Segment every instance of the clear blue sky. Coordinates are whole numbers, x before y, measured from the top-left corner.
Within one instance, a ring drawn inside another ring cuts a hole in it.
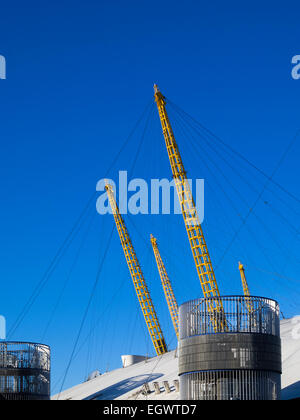
[[[201,122],[265,172],[271,174],[291,139],[300,127],[299,114],[300,82],[291,78],[291,57],[300,53],[299,36],[299,3],[295,1],[276,2],[168,1],[16,1],[1,4],[0,23],[0,53],[7,59],[7,80],[0,80],[1,152],[0,156],[1,210],[0,276],[1,280],[0,313],[6,316],[10,328],[95,188],[96,182],[105,175],[107,169],[153,94],[153,83],[157,82],[167,97]],[[216,271],[222,293],[241,293],[237,262],[240,257],[248,266],[248,277],[252,293],[277,298],[286,316],[299,315],[299,204],[273,186],[274,194],[267,190],[256,209],[259,220],[252,215]],[[62,289],[88,226],[87,220],[13,338],[17,340],[44,341],[51,345],[53,358],[52,391],[58,391],[95,278],[99,261],[102,257],[113,225],[111,217],[97,216],[93,205],[88,217],[94,217],[64,293]],[[139,311],[117,235],[115,230],[91,307],[78,346],[99,317],[96,327],[72,365],[64,387],[82,380],[89,371],[98,368],[102,371],[120,366],[120,353],[153,354]],[[240,221],[257,195],[219,158],[206,147],[206,152],[197,151],[178,133],[178,140],[190,176],[206,179],[205,229],[213,260],[217,266]],[[147,242],[151,232],[157,236],[179,302],[202,295],[180,216],[137,216],[131,220]],[[171,177],[157,116],[154,112],[132,174],[137,177]],[[128,219],[128,224],[170,347],[176,344],[151,252]],[[299,197],[299,139],[293,146],[273,179]],[[137,132],[118,160],[110,176],[116,176],[117,169],[130,170],[142,134]],[[264,179],[236,158],[229,161],[258,192],[263,188]],[[61,292],[62,297],[45,337],[43,333]],[[218,177],[222,190],[218,188],[214,176]],[[246,202],[242,202],[236,190],[243,196]]]

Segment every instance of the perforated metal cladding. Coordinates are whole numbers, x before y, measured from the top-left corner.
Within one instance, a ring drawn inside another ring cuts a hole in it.
[[[179,374],[195,371],[210,370],[245,369],[268,370],[281,373],[281,345],[279,337],[269,335],[244,333],[242,334],[216,334],[200,336],[196,336],[180,340],[179,347]]]
[[[281,374],[281,350],[279,314],[279,308],[278,303],[268,298],[237,296],[228,296],[220,298],[226,319],[226,331],[216,332],[214,326],[211,315],[207,309],[207,299],[200,299],[184,303],[179,310],[179,359],[180,393],[181,399],[198,400],[226,400],[230,399],[253,400],[267,400],[278,399],[280,394]]]
[[[231,370],[229,371],[208,371],[185,374],[180,376],[180,396],[182,400],[277,400],[280,396],[280,375],[274,372],[250,370]]]

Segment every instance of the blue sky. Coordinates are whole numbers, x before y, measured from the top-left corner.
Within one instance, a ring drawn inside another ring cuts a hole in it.
[[[268,174],[272,172],[299,127],[300,80],[292,80],[292,56],[299,54],[299,4],[295,1],[234,2],[170,1],[101,1],[7,2],[1,6],[0,27],[0,52],[7,60],[7,80],[0,80],[1,133],[0,178],[2,196],[1,215],[0,274],[1,282],[0,313],[6,316],[9,330],[91,195],[98,180],[102,178],[153,94],[153,83],[157,82],[167,97],[210,129],[232,147]],[[299,217],[299,204],[274,186],[265,192],[256,209],[257,217],[251,217],[218,267],[218,262],[250,205],[264,185],[264,178],[235,157],[224,154],[217,144],[219,157],[198,138],[199,144],[194,148],[187,134],[180,134],[178,117],[172,107],[170,114],[190,177],[204,178],[206,185],[204,226],[222,294],[241,293],[237,262],[240,257],[245,264],[252,293],[277,298],[286,316],[299,315]],[[53,358],[52,385],[60,384],[95,278],[99,261],[102,257],[113,226],[113,218],[98,216],[93,205],[83,226],[19,328],[12,338],[17,340],[44,341],[51,345]],[[141,318],[117,235],[115,230],[80,342],[95,327],[72,365],[64,386],[75,384],[91,370],[98,368],[102,371],[118,367],[122,353],[154,354]],[[157,236],[179,302],[202,295],[180,216],[132,216],[126,219],[168,342],[174,347],[174,336],[150,248],[145,245],[151,232]],[[157,115],[153,107],[147,132],[134,167],[135,156],[145,124],[144,120],[108,175],[115,178],[119,169],[132,170],[134,177],[154,178],[171,176]],[[298,139],[273,178],[294,195],[299,196],[299,143]],[[255,189],[250,189],[223,160],[222,155]],[[60,295],[61,299],[48,330],[43,334]]]

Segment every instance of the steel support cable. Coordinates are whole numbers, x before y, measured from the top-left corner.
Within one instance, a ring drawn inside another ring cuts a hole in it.
[[[283,220],[285,220],[286,224],[292,229],[298,232],[299,232],[298,228],[297,228],[290,223],[281,213],[277,211],[270,205],[270,209],[275,213]],[[277,197],[277,199],[287,206],[287,208],[298,216],[300,214],[296,211],[280,197],[268,186],[266,188],[273,194]],[[207,138],[194,127],[192,128],[206,141],[210,148],[214,148],[213,149],[219,156],[221,156],[219,152],[215,149],[208,140],[212,138],[209,137]],[[183,114],[188,115],[185,111],[181,110],[177,105],[173,104],[171,104],[178,114],[181,115],[180,110]],[[201,126],[201,124],[196,121],[193,117],[189,116],[193,121],[197,123]],[[234,166],[233,168],[223,157],[223,159],[234,171]],[[240,173],[235,169],[235,170],[239,175],[240,177],[245,179],[246,178],[242,177]],[[217,137],[212,133],[210,132],[212,137]],[[248,183],[248,184],[251,189],[251,184]],[[278,186],[280,184],[274,183]],[[289,195],[291,195],[290,193],[286,191]],[[299,130],[296,135],[299,134]],[[283,189],[282,185],[280,189]],[[203,128],[205,128],[204,125]]]
[[[206,159],[202,160],[201,159],[201,164],[205,166],[210,174],[211,174],[214,180],[217,180],[217,184],[221,190],[233,207],[238,215],[240,215],[239,211],[237,210],[232,201],[228,196],[227,194],[216,177],[214,172],[213,171],[208,165]],[[215,163],[206,153],[206,151],[199,143],[190,141],[190,143],[186,142],[186,145],[192,147],[191,152],[193,156],[193,157],[197,156],[197,148],[201,149],[198,151],[204,151],[206,158],[216,166],[219,172],[219,168]],[[182,123],[178,120],[177,119],[178,128],[180,128],[182,135],[183,133],[183,138],[190,139],[194,138],[194,134],[190,131],[190,136],[186,136],[185,131],[185,129]],[[211,187],[211,192],[214,193],[215,200],[217,200],[220,205],[220,207],[223,211],[223,207],[221,204],[217,194],[215,194],[215,189]],[[234,230],[233,224],[231,222],[229,218],[228,218],[226,222],[227,223],[231,225],[232,230]],[[223,230],[223,232],[229,234],[229,232]],[[189,125],[186,125],[188,128],[189,129]],[[219,231],[219,226],[218,229]]]
[[[130,179],[133,174],[134,169],[138,159],[141,152],[142,146],[144,142],[151,115],[153,114],[154,108],[155,107],[150,107],[150,111],[146,119],[146,123],[142,133],[142,135],[137,148],[136,153],[134,157],[132,165],[128,174],[128,178]],[[138,308],[138,318],[140,315],[140,308]],[[142,322],[142,328],[144,333],[145,333],[144,326]]]
[[[192,120],[200,127],[207,132],[210,136],[216,140],[226,148],[230,150],[234,154],[244,161],[262,175],[269,181],[276,186],[293,199],[299,203],[300,203],[300,199],[290,192],[285,188],[273,179],[272,174],[271,176],[267,174],[251,162],[240,153],[238,152],[210,130],[189,114],[173,102],[168,99],[168,103],[179,110],[179,111],[183,113]],[[299,128],[295,137],[297,137],[300,132]]]
[[[128,173],[128,179],[130,180],[132,175],[138,159],[141,152],[142,146],[144,142],[147,129],[149,125],[150,118],[154,111],[154,107],[152,107],[151,106],[150,111],[146,120],[146,123],[142,133],[141,140],[140,138],[139,144],[137,148],[136,153],[133,160],[132,165],[129,172]],[[120,207],[120,202],[119,204],[119,209]],[[120,197],[119,195],[119,199],[120,201]]]
[[[8,333],[8,338],[10,338],[16,331],[19,327],[30,310],[32,306],[47,283],[59,263],[76,236],[81,227],[84,222],[84,216],[86,213],[94,198],[95,194],[93,194],[71,230],[55,255],[47,269],[28,300],[22,309],[14,323]]]
[[[129,180],[133,174],[134,169],[141,152],[142,146],[144,142],[147,130],[149,126],[149,123],[154,112],[154,108],[153,105],[150,109],[148,116],[146,117],[146,121],[145,126],[143,130],[142,135],[137,148],[135,156],[133,162],[132,166],[128,175]]]
[[[152,257],[153,259],[153,251],[149,242],[149,241],[146,240],[145,237],[137,227],[135,223],[133,221],[131,217],[128,217],[128,220],[143,242],[148,252],[148,255]],[[176,254],[176,255],[169,252],[169,250],[167,254],[165,248],[162,253],[163,256],[164,254],[170,257],[169,259],[172,260],[172,261],[174,265],[174,261],[180,260],[180,256]],[[197,290],[191,285],[188,286],[191,287],[192,287],[195,292]],[[183,260],[180,261],[183,262]]]
[[[217,184],[225,196],[225,197],[230,203],[233,207],[238,216],[240,217],[240,213],[235,207],[225,191],[221,185],[218,181],[214,173],[210,168],[207,163],[205,159],[202,162],[209,172],[211,173],[212,177],[216,180]],[[214,203],[218,202],[222,210],[222,214],[225,221],[226,226],[229,225],[234,232],[234,227],[229,217],[224,217],[226,216],[224,212],[224,207],[221,203],[218,196],[215,192],[215,188],[211,188],[211,192],[213,193],[214,199]],[[178,127],[184,139],[186,136],[185,129],[180,121],[176,119]],[[191,152],[193,156],[197,155],[197,152],[191,141],[190,145],[187,141],[185,146],[192,146]],[[239,238],[240,245],[243,250],[243,254],[246,255],[245,249],[242,241]],[[220,251],[224,250],[221,247],[215,244],[214,247],[219,249]],[[228,235],[232,235],[227,231],[223,230],[223,232]],[[223,229],[217,228],[218,234]],[[233,257],[238,259],[241,258],[236,256],[232,254]],[[224,269],[221,273],[223,274]],[[209,232],[207,230],[207,235]],[[209,181],[208,184],[209,186]]]
[[[270,205],[269,201],[264,201],[264,204],[268,207],[273,211],[273,213],[277,214],[278,217],[282,219],[296,235],[297,238],[299,234],[300,236],[300,230],[289,222],[290,221],[277,210],[272,206]]]
[[[269,271],[254,265],[250,264],[246,263],[248,264],[243,265],[245,266],[245,268],[255,269],[255,270],[263,272],[271,275],[274,276],[284,279],[289,280],[295,282],[299,284],[299,280],[289,276],[287,276],[277,272],[271,272]]]
[[[109,325],[109,334],[110,332],[107,348],[106,357],[106,361],[107,371],[109,371],[109,366],[111,365],[112,355],[112,348],[116,348],[115,343],[116,330],[120,328],[121,323],[119,321],[121,315],[122,317],[122,315],[121,311],[117,311],[114,318],[114,322]]]
[[[251,264],[246,264],[245,267],[247,267],[252,268],[265,273],[278,277],[280,279],[286,280],[291,283],[291,286],[290,286],[285,282],[279,281],[278,279],[278,283],[283,286],[287,289],[299,295],[300,295],[300,291],[295,290],[292,283],[299,285],[299,280],[293,278],[288,276],[285,276],[276,271],[271,271],[273,272],[263,269]],[[265,257],[267,256],[265,255],[264,255]]]
[[[81,252],[91,228],[93,222],[95,218],[96,213],[93,212],[91,219],[89,223],[76,253],[70,269],[68,275],[67,275],[62,288],[59,296],[54,306],[46,326],[43,332],[40,342],[43,342],[55,315],[62,299],[64,293],[69,282],[71,278],[71,276],[78,262]]]
[[[146,241],[145,237],[141,233],[131,218],[128,217],[128,219],[133,227],[140,237],[144,243],[145,244],[145,248],[148,252],[147,253],[148,259],[149,257],[148,263],[153,260],[153,251],[152,247],[149,243],[149,241]],[[168,320],[167,322],[169,323],[169,311],[166,310],[164,314],[164,320]],[[153,267],[151,264],[150,266],[152,269],[153,271]],[[150,276],[152,278],[153,276],[154,275]],[[165,306],[164,307],[165,309]]]
[[[195,131],[205,142],[209,148],[213,150],[213,152],[219,156],[221,160],[223,160],[231,169],[234,172],[242,179],[249,188],[257,194],[260,192],[251,185],[247,179],[242,175],[240,171],[239,171],[225,159],[223,155],[213,146],[209,140],[209,137],[205,137],[198,129],[189,124],[188,120],[183,117],[178,111],[176,111],[183,121]],[[268,202],[269,208],[270,206],[271,211],[284,221],[290,228],[299,233],[299,230],[294,226],[283,216],[279,210],[275,210],[272,204]],[[281,198],[272,190],[267,187],[267,189],[271,192],[293,212],[297,215],[300,215]]]
[[[264,249],[257,240],[256,236],[254,234],[246,224],[246,227],[248,231],[253,237],[255,241],[261,250],[266,259],[267,260],[268,260],[271,266],[273,266],[273,262],[270,260],[269,256],[265,253]],[[233,207],[239,217],[243,220],[243,219],[234,205]],[[225,192],[222,187],[221,188],[218,182],[219,187],[223,190],[223,192],[225,195],[227,199],[231,201]],[[206,166],[210,172],[211,172],[207,165]],[[212,174],[215,179],[216,179],[214,175],[215,174]],[[200,147],[199,144],[198,147]],[[217,266],[216,270],[218,268]]]
[[[98,308],[102,307],[102,303],[101,301],[99,291],[97,295],[95,292],[93,303],[91,304],[90,315],[90,326],[89,330],[91,333],[88,338],[87,349],[88,349],[86,363],[86,368],[92,364],[92,357],[93,357],[92,353],[94,352],[94,355],[100,355],[96,349],[97,345],[97,337],[95,333],[96,327],[95,322],[96,324],[97,314],[96,312]],[[101,251],[103,247],[103,239],[101,236],[101,230],[104,230],[104,226],[105,218],[101,217],[102,225],[99,230],[99,252],[96,254],[99,255],[99,265],[101,260]],[[114,305],[110,305],[107,312],[109,314],[108,318],[111,319],[110,314]],[[106,328],[110,325],[106,321],[105,326],[105,333],[103,337],[101,334],[103,342],[105,340]],[[120,267],[115,277],[119,278]],[[103,288],[99,289],[102,293]],[[95,211],[95,215],[97,214]],[[92,348],[95,347],[95,349]],[[95,359],[96,362],[96,356]]]
[[[246,223],[249,217],[253,212],[253,211],[261,198],[265,190],[267,185],[275,175],[278,170],[285,159],[288,153],[295,142],[298,135],[298,131],[296,135],[294,138],[293,138],[284,152],[275,168],[272,173],[270,179],[268,178],[262,189],[260,193],[257,197],[252,206],[249,210],[238,229],[236,231],[231,241],[228,245],[223,254],[219,262],[218,266],[220,265],[223,259],[235,240],[241,230]]]
[[[216,166],[219,172],[220,171],[221,172],[223,176],[235,191],[241,200],[249,207],[249,204],[235,187],[228,179],[224,173],[215,163],[216,162],[213,162],[214,166]],[[260,223],[261,223],[268,233],[272,238],[281,251],[283,250],[282,249],[280,245],[279,245],[277,240],[273,236],[271,232],[269,231],[267,227],[257,214],[253,212],[253,213]],[[197,147],[201,147],[199,143],[195,142],[197,143],[195,143]],[[293,227],[295,231],[299,232],[298,231],[295,227]],[[275,209],[271,209],[274,211],[275,213]],[[213,160],[209,158],[211,161]],[[282,251],[284,252],[286,251],[284,250]],[[216,149],[215,152],[217,152]]]
[[[242,195],[239,191],[228,178],[226,175],[214,161],[206,154],[206,158],[216,167],[217,171],[221,173],[223,177],[228,183],[238,196],[241,201],[243,201],[247,208],[251,207],[250,206],[248,202]],[[274,242],[277,246],[279,250],[289,256],[289,252],[279,243],[277,239],[258,215],[253,210],[253,214],[263,227]],[[205,152],[205,151],[198,142],[197,143],[195,139],[195,147],[197,147]],[[223,191],[224,193],[231,202],[233,207],[234,207],[232,200],[228,197],[224,190]],[[196,139],[190,129],[192,138]],[[239,214],[236,208],[235,210],[238,214],[239,216]],[[296,256],[295,258],[298,262],[299,261]],[[203,164],[206,161],[202,161]],[[243,220],[242,216],[241,219]],[[189,130],[189,125],[188,128]]]
[[[145,347],[147,348],[147,353],[149,349],[149,334],[146,328],[144,320],[142,317],[141,313],[141,309],[139,304],[134,295],[131,295],[132,300],[131,303],[136,309],[136,315],[133,320],[134,326],[131,326],[131,321],[127,329],[128,334],[127,335],[127,341],[128,343],[129,334],[132,334],[132,339],[135,331],[135,327],[137,321],[139,321],[141,329]],[[115,322],[116,325],[119,325],[119,322]],[[108,351],[109,356],[111,353],[111,351]],[[142,257],[143,259],[144,254],[143,252]],[[134,286],[133,289],[135,291]],[[125,348],[125,344],[123,347]],[[105,341],[104,338],[103,341]],[[124,340],[123,343],[124,345]]]
[[[128,179],[130,179],[133,174],[134,169],[138,159],[141,152],[141,149],[144,142],[147,129],[149,125],[150,119],[154,112],[154,107],[152,107],[148,116],[142,135],[141,140],[137,149],[133,162],[132,166],[129,173],[128,174]]]
[[[147,109],[150,107],[150,111],[146,121],[145,127],[144,127],[142,135],[141,140],[139,143],[139,147],[138,148],[134,159],[133,162],[132,166],[130,170],[130,173],[131,175],[133,171],[139,155],[143,141],[145,137],[146,132],[150,118],[151,113],[153,112],[153,108],[151,108],[149,103],[148,107],[147,105]],[[152,100],[151,103],[152,105]]]
[[[227,193],[218,180],[214,172],[213,171],[208,165],[205,159],[201,162],[207,169],[212,176],[216,183],[217,184],[227,200],[230,204],[239,218],[243,221],[243,219],[239,211]],[[247,229],[249,232],[254,238],[256,240],[255,236],[248,226],[247,225]],[[193,155],[196,156],[197,154],[197,150],[195,146],[194,146],[192,142],[191,144],[194,148],[194,152]],[[197,147],[205,152],[205,148],[204,150],[200,145],[201,144],[196,143]],[[213,162],[214,166],[216,166],[218,170],[219,170],[218,166],[211,160],[213,159],[208,158],[209,161]],[[240,241],[240,245],[241,245],[245,253],[245,249],[243,246],[242,241]],[[229,224],[231,225],[233,232],[234,228],[231,222],[229,220]],[[216,194],[215,197],[216,197],[218,202],[220,202]],[[193,137],[193,133],[191,133],[192,138]],[[214,192],[213,188],[212,191]],[[208,157],[207,154],[206,157]]]
[[[111,308],[111,306],[113,302],[124,286],[127,281],[127,277],[126,279],[124,278],[119,287],[107,304],[104,309],[101,313],[99,317],[97,319],[94,325],[89,331],[87,335],[86,335],[78,349],[74,355],[73,360],[74,361],[81,351],[91,335],[94,331],[98,325],[106,311]],[[63,377],[64,374],[60,376],[60,377],[56,382],[54,386],[54,390],[55,389],[61,381]]]
[[[137,233],[141,239],[143,241],[148,252],[148,255],[152,257],[153,259],[153,251],[150,244],[148,240],[147,242],[144,236],[133,221],[132,218],[128,217],[129,222],[130,222],[134,229]],[[171,259],[174,265],[174,261],[175,261],[181,258],[176,254],[176,256],[169,253],[166,253],[166,251],[164,248],[162,255],[165,254],[171,256],[170,261]],[[192,288],[195,292],[197,290],[191,285],[188,286]],[[177,258],[174,258],[175,257]]]
[[[290,252],[290,255],[285,259],[284,264],[281,271],[281,273],[283,276],[290,263],[291,258],[292,254]],[[294,235],[293,239],[290,242],[290,247],[291,251],[293,249],[295,245],[295,241],[297,240],[297,235]],[[298,283],[299,285],[299,282]]]
[[[143,140],[145,135],[149,120],[151,112],[151,108],[147,119],[145,128],[144,128],[142,136],[142,139],[141,144]],[[132,171],[138,157],[138,155],[140,150],[140,146],[136,154],[135,158],[133,162],[133,167],[132,165],[131,171]],[[147,106],[142,116],[144,116],[145,112],[150,106],[152,104],[152,100]],[[73,358],[74,354],[74,352],[72,352],[71,358]],[[129,137],[131,137],[131,136],[135,130],[136,129],[134,129]],[[69,364],[67,368],[68,371],[70,366],[70,361]],[[140,122],[142,118],[141,117],[138,121],[138,123]],[[77,342],[78,343],[76,340],[75,346],[77,346]],[[61,394],[62,387],[64,386],[62,385],[60,392]],[[64,384],[65,379],[64,378],[63,384]],[[120,154],[119,152],[118,156]],[[135,127],[136,128],[137,124]],[[82,325],[83,327],[83,324]]]
[[[134,321],[132,330],[131,335],[129,339],[128,346],[128,351],[129,353],[127,354],[131,354],[132,352],[132,347],[133,343],[134,333],[136,329],[137,319],[138,319],[138,315],[137,313],[135,317],[134,315]],[[137,311],[139,311],[139,308],[137,308]]]
[[[191,125],[190,126],[205,142],[209,148],[213,150],[213,152],[219,156],[221,160],[223,160],[231,169],[234,172],[242,179],[249,188],[257,194],[259,193],[258,189],[257,189],[251,185],[247,178],[245,178],[238,169],[234,166],[226,159],[225,158],[223,154],[221,154],[217,148],[213,146],[208,135],[207,137],[196,128]],[[287,203],[272,190],[268,188],[270,192],[272,192],[277,198],[279,200],[285,204],[291,211],[295,212],[296,215],[299,215],[300,213],[294,211],[294,209],[290,207]],[[188,120],[186,119],[177,111],[178,115],[189,125]],[[269,204],[272,211],[275,212],[275,209],[268,203]],[[280,212],[277,211],[279,216],[283,217]],[[292,228],[297,230],[295,227],[291,226]]]
[[[88,369],[91,364],[92,356],[92,350],[95,338],[95,332],[93,329],[93,333],[90,336],[88,340],[87,346],[86,367],[86,378],[88,374]],[[95,294],[89,313],[90,313],[90,329],[92,329],[93,324],[95,316],[93,313],[93,309],[95,312],[95,306],[99,307],[97,299],[98,298],[100,297]],[[99,237],[100,241],[99,247],[99,251],[97,255],[99,256],[99,262],[102,254],[101,252],[103,241],[103,240],[101,236],[103,226],[99,229]],[[102,224],[103,225],[103,218],[101,218]]]
[[[149,253],[149,255],[151,255],[153,254],[153,250],[152,250],[150,245],[148,240],[147,242],[144,236],[137,227],[135,223],[134,223],[132,219],[128,214],[128,219],[129,221],[144,243]],[[169,256],[173,263],[179,259],[180,259],[180,256],[177,254],[172,255],[169,251],[168,254],[165,249],[164,249],[163,253]],[[189,286],[190,288],[191,286],[196,293],[196,289],[191,285]],[[229,232],[225,232],[228,234],[229,234]],[[234,230],[233,226],[232,229]],[[220,250],[222,250],[221,247]],[[174,258],[175,256],[175,260]]]
[[[158,356],[156,356],[158,359],[154,366],[151,370],[149,374],[148,381],[143,384],[144,385],[150,382],[151,380],[151,376],[152,376],[154,371],[158,366],[163,357],[164,356],[168,353],[166,353]],[[171,344],[172,344],[175,338],[177,342],[177,338],[174,330],[173,336],[169,341],[167,345],[168,348],[170,348]],[[137,394],[135,398],[136,401],[137,399],[139,394]],[[147,400],[147,396],[146,394],[146,398]]]
[[[99,282],[100,277],[106,257],[108,252],[112,237],[114,229],[114,227],[113,227],[110,234],[103,256],[100,262],[96,276],[96,278],[92,288],[88,302],[85,310],[83,316],[73,347],[69,361],[64,375],[60,391],[57,399],[59,399],[61,393],[73,359],[83,327],[85,323],[86,318],[88,314],[90,306],[92,302],[94,295],[95,292]]]
[[[72,228],[67,235],[54,257],[51,261],[40,281],[37,284],[32,293],[20,312],[8,333],[8,338],[10,338],[17,330],[39,295],[47,283],[62,257],[71,244],[80,229],[79,226],[86,212],[96,196],[97,192],[95,191],[91,195],[79,216],[76,220]],[[152,104],[152,100],[148,102],[148,103],[128,136],[116,155],[106,172],[106,178],[126,146],[144,117],[145,114]]]

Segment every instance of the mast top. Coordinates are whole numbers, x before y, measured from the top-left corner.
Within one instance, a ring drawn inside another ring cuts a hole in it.
[[[155,94],[159,92],[160,92],[159,88],[157,84],[154,84],[154,92]]]

